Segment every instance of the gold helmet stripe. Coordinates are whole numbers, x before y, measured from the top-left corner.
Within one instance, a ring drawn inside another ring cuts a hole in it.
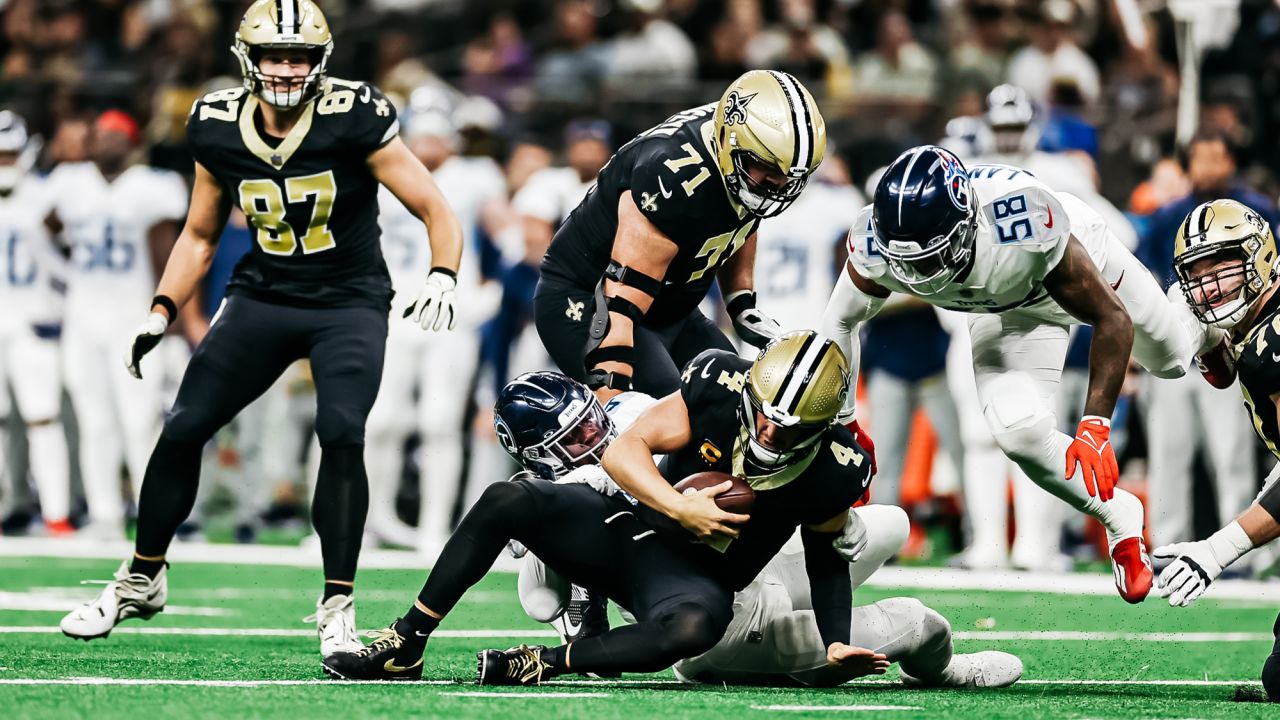
[[[799,402],[812,376],[816,371],[829,342],[815,334],[810,334],[801,347],[781,386],[781,393],[777,406],[790,415],[796,415]]]
[[[769,71],[782,88],[792,113],[795,126],[795,143],[790,174],[794,176],[802,176],[808,173],[813,160],[814,144],[812,119],[799,84],[790,74],[777,71]]]

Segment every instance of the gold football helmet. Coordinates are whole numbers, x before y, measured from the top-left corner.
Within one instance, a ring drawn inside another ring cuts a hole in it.
[[[297,107],[316,97],[324,81],[329,57],[333,48],[332,38],[326,18],[313,0],[257,0],[247,10],[236,33],[232,51],[239,62],[245,89],[273,106],[286,109]],[[306,50],[311,66],[310,72],[303,77],[266,76],[259,67],[266,50]]]
[[[734,199],[757,217],[770,217],[781,213],[799,196],[809,177],[823,161],[826,145],[825,123],[813,98],[800,82],[788,73],[753,69],[732,82],[715,109],[713,138],[719,168]]]
[[[815,442],[836,419],[849,390],[850,376],[848,361],[836,343],[811,331],[797,331],[782,335],[768,344],[749,370],[742,392],[741,419],[748,435],[747,455],[757,464],[766,468],[775,468],[786,464]]]
[[[1252,209],[1234,200],[1218,199],[1198,206],[1185,218],[1176,235],[1173,264],[1189,306],[1204,323],[1225,329],[1231,329],[1243,319],[1252,305],[1273,284],[1277,267],[1277,246],[1271,229],[1265,219]],[[1202,263],[1211,258],[1218,262]]]

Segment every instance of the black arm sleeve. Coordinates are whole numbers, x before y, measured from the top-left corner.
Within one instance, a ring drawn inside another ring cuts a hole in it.
[[[838,534],[818,532],[802,526],[801,533],[805,555],[805,561],[815,617],[822,640],[824,649],[834,642],[847,644],[850,640],[852,603],[852,591],[848,563],[838,555],[831,543]]]

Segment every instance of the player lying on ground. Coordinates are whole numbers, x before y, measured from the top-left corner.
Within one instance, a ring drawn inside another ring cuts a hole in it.
[[[1220,199],[1198,206],[1186,217],[1175,239],[1174,267],[1189,306],[1204,324],[1229,331],[1242,393],[1260,439],[1271,452],[1280,457],[1280,340],[1280,296],[1277,292],[1277,246],[1271,229],[1259,214],[1235,200]],[[1200,597],[1223,570],[1253,549],[1268,544],[1280,536],[1280,465],[1268,477],[1255,503],[1232,522],[1203,541],[1170,544],[1154,550],[1156,560],[1170,563],[1159,576],[1158,592],[1174,606],[1187,606]],[[1261,676],[1270,699],[1280,702],[1280,616],[1273,629],[1277,640]]]
[[[1071,194],[1054,192],[1026,172],[1009,166],[977,166],[968,171],[951,152],[929,145],[906,151],[889,166],[849,235],[849,263],[838,281],[823,319],[823,329],[850,353],[854,372],[859,365],[855,338],[861,324],[875,315],[891,292],[907,293],[942,308],[972,313],[969,323],[975,377],[987,422],[998,445],[1037,484],[1105,525],[1117,588],[1126,602],[1139,603],[1149,593],[1153,576],[1143,541],[1144,513],[1140,500],[1115,486],[1119,469],[1109,437],[1110,419],[1132,352],[1137,361],[1158,377],[1180,377],[1197,354],[1220,343],[1220,333],[1206,332],[1186,308],[1169,301],[1144,267],[1116,239],[1098,214]],[[1071,324],[1086,323],[1094,327],[1085,413],[1074,439],[1060,432],[1053,410]],[[841,417],[853,417],[851,395]]]
[[[686,682],[727,683],[759,685],[837,685],[853,678],[854,669],[827,664],[827,652],[816,624],[804,565],[803,544],[797,533],[749,586],[735,595],[733,618],[723,638],[708,653],[675,663],[676,676]],[[953,655],[949,623],[940,615],[913,598],[899,597],[852,609],[850,644],[871,649],[901,664],[904,680],[915,685],[994,687],[1009,685],[1020,677],[1022,666],[1018,658],[1000,651]],[[508,385],[499,398],[495,414],[514,457],[531,472],[553,466],[562,482],[586,482],[607,495],[619,490],[588,454],[577,456],[565,449],[563,438],[599,435],[600,431],[585,432],[562,414],[574,398],[585,397],[586,388],[563,376],[549,373],[528,374]],[[907,538],[910,523],[900,507],[873,505],[852,509],[838,548],[848,562],[851,586],[855,589],[901,549]],[[521,604],[532,619],[553,624],[563,635],[567,614],[571,628],[581,623],[572,606],[580,598],[567,581],[530,552],[522,560],[518,585]],[[625,431],[655,400],[641,393],[629,392],[614,397],[604,407],[612,426],[604,435]],[[559,404],[545,406],[547,395],[565,398]]]
[[[332,41],[324,16],[312,0],[258,0],[245,12],[233,50],[241,65],[244,86],[204,95],[194,106],[186,129],[196,174],[187,222],[168,261],[149,315],[134,337],[127,361],[129,373],[141,376],[141,360],[155,346],[209,269],[231,202],[240,205],[255,232],[255,247],[235,268],[224,305],[191,359],[142,481],[135,553],[98,598],[66,615],[59,626],[67,636],[87,640],[106,636],[123,619],[149,618],[163,609],[167,595],[165,554],[179,524],[190,514],[196,498],[202,452],[212,435],[261,394],[296,360],[308,358],[317,390],[316,434],[321,446],[319,473],[311,513],[322,551],[325,583],[315,617],[323,654],[362,647],[356,635],[352,591],[368,503],[364,458],[364,425],[380,384],[392,289],[380,248],[376,198],[379,184],[384,185],[428,227],[434,265],[418,298],[414,321],[434,330],[454,327],[454,288],[462,241],[457,221],[432,177],[398,137],[395,109],[374,86],[325,77]]]

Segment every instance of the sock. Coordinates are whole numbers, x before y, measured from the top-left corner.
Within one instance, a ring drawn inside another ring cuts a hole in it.
[[[178,527],[191,514],[198,488],[203,442],[185,443],[170,440],[162,435],[158,441],[146,469],[140,495],[136,542],[136,554],[152,557],[165,555]]]
[[[349,584],[326,581],[324,585],[322,600],[326,601],[334,596],[343,595],[351,595],[353,592],[353,586]]]
[[[129,570],[131,574],[142,574],[153,579],[157,576],[161,569],[165,567],[166,563],[164,559],[154,560],[147,560],[140,558],[135,555],[130,564]]]
[[[415,603],[407,612],[402,619],[409,629],[413,631],[417,637],[423,637],[428,636],[438,628],[440,620],[420,610]]]
[[[550,648],[544,648],[540,654],[540,659],[547,664],[557,673],[571,672],[567,666],[568,651],[569,645]]]
[[[363,462],[363,445],[346,445],[322,447],[319,472],[311,510],[313,524],[320,540],[325,578],[354,578],[358,560],[369,502],[369,490]],[[343,594],[351,593],[348,588]]]

